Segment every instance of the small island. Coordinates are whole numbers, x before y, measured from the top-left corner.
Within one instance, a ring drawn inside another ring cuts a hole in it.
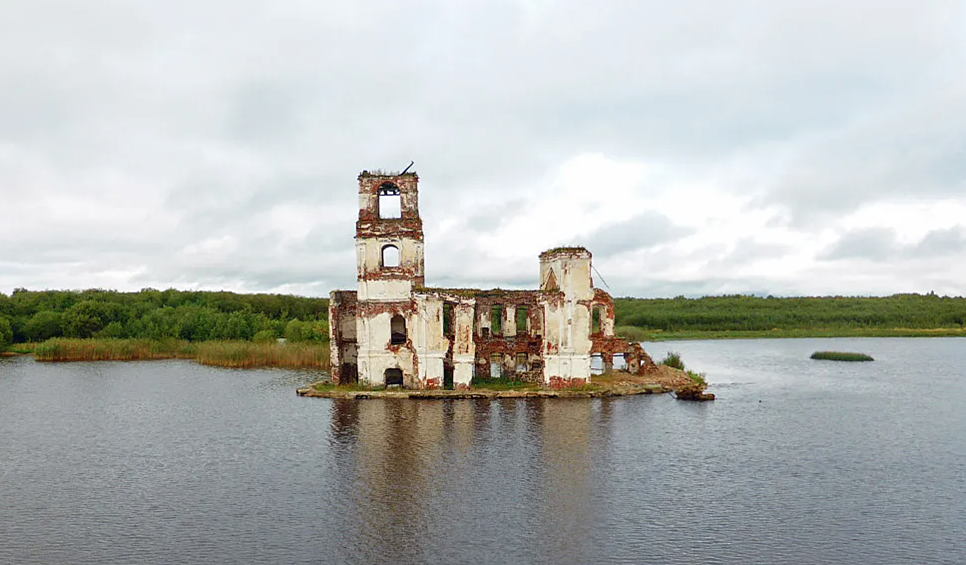
[[[542,386],[539,382],[515,380],[511,378],[473,378],[469,387],[455,388],[404,388],[400,386],[367,386],[356,383],[337,384],[330,380],[319,381],[297,389],[297,395],[306,397],[354,399],[389,398],[433,399],[528,398],[592,398],[671,393],[679,400],[700,401],[715,400],[715,394],[706,392],[707,384],[704,374],[687,370],[678,352],[669,352],[660,363],[655,363],[646,355],[646,361],[634,373],[625,369],[608,370],[601,374],[592,376],[587,383],[575,386],[555,387]]]
[[[815,351],[810,357],[811,359],[818,360],[825,360],[851,362],[865,362],[875,360],[870,356],[864,353],[848,352],[824,351]]]
[[[307,397],[353,399],[394,398],[428,399],[559,398],[595,398],[653,394],[674,393],[677,398],[684,400],[713,400],[715,395],[704,392],[706,385],[702,375],[667,365],[656,364],[638,374],[618,370],[591,377],[590,382],[584,385],[558,388],[543,387],[536,383],[500,378],[473,379],[470,387],[456,390],[436,389],[407,389],[399,387],[367,387],[356,384],[338,385],[328,381],[319,381],[297,389],[297,395]]]

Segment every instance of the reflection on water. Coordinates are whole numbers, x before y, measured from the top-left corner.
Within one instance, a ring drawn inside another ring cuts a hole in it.
[[[707,371],[717,402],[691,405],[666,396],[612,399],[392,400],[353,401],[299,398],[292,390],[306,376],[288,371],[236,371],[203,367],[188,362],[37,364],[28,359],[0,359],[0,563],[712,563],[966,563],[966,411],[966,348],[963,340],[796,340],[668,343],[696,370]],[[816,349],[860,350],[876,357],[874,364],[813,363],[807,356]],[[929,392],[940,381],[941,395]]]
[[[600,405],[582,400],[567,401],[502,399],[465,401],[424,401],[390,400],[366,401],[332,400],[332,441],[352,457],[338,456],[337,473],[350,488],[346,494],[352,510],[342,530],[351,536],[351,553],[366,561],[425,562],[432,557],[424,552],[427,547],[446,552],[447,536],[464,535],[471,523],[486,537],[509,529],[514,522],[546,541],[551,552],[543,556],[553,562],[581,562],[591,544],[591,509],[586,502],[592,494],[592,436]],[[508,535],[498,543],[489,542],[490,559],[500,561]],[[480,500],[504,500],[488,510],[475,506]],[[519,558],[533,551],[518,544]],[[489,480],[479,483],[479,475],[485,474]],[[440,521],[440,514],[452,518]]]

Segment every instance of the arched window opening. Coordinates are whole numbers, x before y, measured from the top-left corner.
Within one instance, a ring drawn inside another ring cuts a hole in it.
[[[406,323],[404,317],[397,314],[391,318],[391,338],[390,343],[393,345],[400,345],[406,343],[407,337]]]
[[[389,268],[398,267],[400,262],[399,259],[399,249],[393,245],[387,245],[382,248],[382,268]]]
[[[525,353],[518,353],[515,357],[515,368],[516,372],[526,372],[528,369],[528,355]]]
[[[392,183],[384,183],[378,190],[378,206],[379,218],[386,219],[401,218],[401,196],[400,189]]]
[[[602,319],[601,306],[594,306],[592,309],[591,334],[597,334],[601,333],[602,329],[601,321]]]

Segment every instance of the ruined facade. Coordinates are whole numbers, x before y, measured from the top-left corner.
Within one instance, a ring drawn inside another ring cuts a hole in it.
[[[590,379],[593,356],[604,370],[610,368],[615,357],[624,355],[628,369],[638,372],[649,360],[640,347],[614,336],[614,303],[609,294],[593,287],[590,252],[582,247],[556,248],[540,254],[539,289],[518,291],[430,288],[425,286],[424,239],[418,208],[418,176],[414,173],[388,175],[364,172],[359,175],[359,216],[356,224],[357,290],[331,292],[330,305],[331,362],[333,382],[424,388],[467,388],[474,377],[508,377],[558,387],[584,384]]]

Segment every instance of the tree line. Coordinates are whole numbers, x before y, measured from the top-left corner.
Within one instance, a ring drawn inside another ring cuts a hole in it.
[[[911,329],[962,328],[966,323],[966,298],[941,296],[930,294],[898,294],[886,297],[805,297],[785,298],[736,295],[696,298],[651,299],[615,298],[616,325],[652,330],[675,331],[716,331],[733,330],[762,331],[776,329],[907,328]]]
[[[53,337],[100,337],[161,339],[173,338],[191,341],[222,340],[267,341],[282,337],[295,342],[328,340],[328,299],[287,295],[145,289],[138,292],[123,292],[95,289],[80,291],[30,291],[17,288],[10,296],[0,293],[0,347],[13,343],[44,341]],[[736,295],[696,298],[679,297],[671,299],[616,298],[616,325],[666,331],[758,331],[788,329],[898,328],[921,329],[966,327],[966,298],[926,294],[898,294],[887,297],[803,297],[785,298]]]
[[[16,289],[10,296],[0,293],[0,347],[11,343],[38,342],[55,337],[90,338],[141,338],[156,339],[173,338],[191,341],[224,340],[268,341],[283,337],[291,341],[328,341],[328,299],[275,294],[242,294],[230,292],[217,292],[144,289],[138,292],[124,292],[96,289],[77,291]]]

